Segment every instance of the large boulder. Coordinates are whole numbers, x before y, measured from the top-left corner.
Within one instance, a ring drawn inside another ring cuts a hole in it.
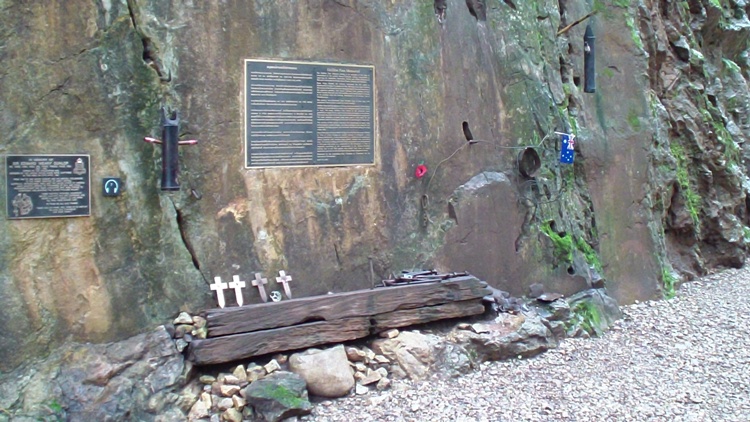
[[[429,374],[429,368],[434,363],[436,357],[434,351],[440,345],[441,341],[439,337],[432,335],[423,334],[416,331],[406,331],[400,333],[397,337],[390,339],[379,339],[373,342],[372,347],[373,351],[386,357],[393,362],[397,362],[399,366],[406,374],[410,378],[414,380],[425,379]]]
[[[518,314],[518,315],[502,313],[494,321],[472,324],[471,330],[457,329],[449,334],[449,338],[459,344],[463,344],[467,349],[474,350],[481,360],[502,360],[520,356],[527,357],[536,355],[557,346],[557,340],[545,323],[544,319],[535,314],[527,315]]]
[[[332,348],[323,350],[315,349],[309,349],[304,352],[293,354],[289,359],[290,371],[299,375],[306,381],[308,392],[313,395],[332,398],[341,397],[349,393],[355,384],[353,374],[343,345],[339,345]]]
[[[248,385],[243,391],[243,395],[247,402],[247,405],[252,407],[259,420],[269,422],[276,422],[287,418],[311,414],[312,406],[308,399],[305,381],[299,375],[284,371],[279,371]]]

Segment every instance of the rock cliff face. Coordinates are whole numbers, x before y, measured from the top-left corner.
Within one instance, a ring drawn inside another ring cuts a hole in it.
[[[368,287],[372,281],[407,268],[433,267],[467,271],[518,296],[533,282],[570,295],[603,275],[612,294],[622,302],[668,294],[674,283],[716,267],[743,265],[747,235],[745,140],[750,133],[747,42],[750,31],[744,0],[628,1],[623,0],[502,2],[498,1],[309,0],[235,1],[70,0],[63,2],[0,0],[0,125],[2,154],[91,154],[92,206],[91,217],[0,221],[0,316],[4,334],[0,339],[0,370],[12,369],[30,355],[44,355],[65,340],[103,342],[121,339],[167,320],[178,311],[214,306],[207,283],[215,277],[291,272],[296,297]],[[374,65],[376,100],[376,165],[324,168],[245,169],[243,154],[243,60],[253,58]],[[170,193],[159,192],[161,151],[143,142],[143,136],[159,136],[161,106],[180,110],[182,137],[201,140],[197,146],[180,149],[182,190]],[[584,30],[589,21],[596,36],[597,92],[583,93]],[[558,131],[577,133],[575,164],[560,165]],[[106,198],[98,193],[102,176],[122,177],[128,190],[119,198]],[[531,175],[517,171],[526,147],[540,158]],[[426,178],[412,176],[420,161],[429,166]],[[585,23],[560,31],[593,10],[598,12]],[[244,303],[260,301],[257,292],[247,288]],[[467,144],[464,127],[480,142]]]

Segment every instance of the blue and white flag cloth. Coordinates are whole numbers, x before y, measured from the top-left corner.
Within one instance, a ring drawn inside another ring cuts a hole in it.
[[[561,136],[561,145],[560,162],[566,164],[573,164],[574,160],[575,135],[563,133],[559,133]]]

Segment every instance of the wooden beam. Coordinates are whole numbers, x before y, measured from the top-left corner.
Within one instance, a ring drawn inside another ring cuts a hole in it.
[[[190,343],[188,351],[188,359],[198,365],[225,363],[276,352],[301,349],[329,343],[339,343],[365,337],[370,334],[370,325],[369,318],[349,318],[338,320],[334,322],[318,322],[300,325],[206,339],[195,339]]]
[[[344,318],[365,317],[396,311],[438,305],[450,302],[478,299],[491,294],[486,283],[472,276],[463,276],[441,282],[418,284],[364,290],[268,303],[221,309],[208,310],[205,314],[209,338],[233,334],[290,326],[312,322],[330,322]]]
[[[316,322],[292,326],[205,339],[195,339],[189,344],[188,359],[199,365],[225,363],[273,353],[307,348],[324,344],[339,343],[366,337],[372,334],[394,328],[426,323],[444,319],[455,318],[481,314],[485,309],[480,298],[466,301],[454,302],[428,307],[395,311],[369,317],[346,318],[328,322]]]
[[[431,322],[443,319],[456,318],[481,314],[486,310],[481,298],[467,301],[453,302],[434,306],[415,309],[395,311],[374,316],[372,319],[374,323],[372,329],[373,333],[381,332],[390,329]]]

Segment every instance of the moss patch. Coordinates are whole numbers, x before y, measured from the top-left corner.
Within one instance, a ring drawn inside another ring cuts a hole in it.
[[[675,289],[677,280],[669,268],[665,267],[662,267],[662,272],[663,294],[665,299],[672,299],[675,295]]]
[[[641,127],[641,123],[638,114],[635,109],[630,109],[628,113],[627,119],[628,123],[633,131],[637,132],[640,131]]]
[[[603,332],[601,328],[602,318],[600,310],[593,304],[587,301],[583,301],[574,305],[571,310],[571,317],[568,324],[568,331],[570,332],[571,328],[580,327],[591,335],[601,335]]]
[[[741,68],[733,61],[723,57],[722,61],[724,65],[725,69],[726,69],[731,73],[741,73]]]
[[[588,265],[596,269],[600,274],[602,271],[602,265],[598,255],[594,249],[582,238],[575,238],[575,246],[584,256]]]
[[[552,222],[548,221],[541,226],[541,231],[552,241],[554,250],[553,252],[556,259],[567,262],[572,261],[573,245],[572,237],[568,234],[561,236],[551,228]]]
[[[260,395],[266,398],[274,400],[286,407],[291,408],[305,408],[308,402],[294,394],[292,391],[280,385],[267,385],[261,391]]]
[[[634,43],[640,50],[644,50],[644,46],[638,30],[635,25],[635,21],[634,16],[628,15],[625,22],[627,27],[631,30],[631,36]]]
[[[700,220],[699,215],[701,198],[691,187],[689,179],[687,157],[682,146],[675,142],[670,143],[670,149],[677,162],[676,174],[678,183],[685,198],[686,205],[689,213],[695,225],[697,231],[700,229]]]

